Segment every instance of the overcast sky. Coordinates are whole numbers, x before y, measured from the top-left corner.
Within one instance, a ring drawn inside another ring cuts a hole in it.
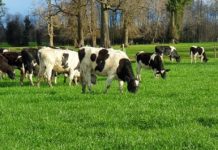
[[[3,3],[5,3],[5,7],[7,8],[7,12],[10,14],[14,14],[19,13],[23,15],[26,15],[31,14],[33,7],[34,9],[34,3],[35,5],[37,1],[41,1],[39,0],[3,0]]]

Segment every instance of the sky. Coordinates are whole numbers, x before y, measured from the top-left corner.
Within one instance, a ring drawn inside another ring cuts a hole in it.
[[[22,15],[26,15],[31,14],[32,11],[34,7],[34,5],[37,1],[41,1],[39,0],[3,0],[3,3],[5,3],[5,7],[7,8],[7,12],[10,14],[14,14],[18,13]]]

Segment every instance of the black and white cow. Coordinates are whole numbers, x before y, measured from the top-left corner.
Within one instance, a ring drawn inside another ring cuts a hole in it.
[[[0,48],[0,54],[7,52],[9,52],[9,50],[4,48]]]
[[[34,85],[32,77],[33,77],[33,74],[36,75],[38,74],[39,62],[38,53],[38,49],[36,48],[24,48],[21,52],[22,60],[24,65],[25,73],[25,74],[29,74],[28,75],[31,85]]]
[[[7,52],[10,50],[4,48],[0,48],[0,54],[4,54],[2,53]],[[6,73],[2,72],[1,70],[0,73],[0,79],[1,79],[5,78],[3,77],[6,76]]]
[[[180,57],[177,52],[175,47],[173,46],[155,46],[155,52],[161,56],[163,60],[163,55],[165,55],[169,56],[170,60],[171,62],[172,60],[172,63],[175,58],[176,62],[180,62]]]
[[[167,78],[166,77],[166,72],[171,71],[168,69],[164,69],[163,63],[161,57],[161,56],[156,53],[146,53],[142,51],[136,54],[137,68],[136,73],[137,71],[137,78],[140,82],[141,80],[141,69],[144,67],[145,68],[149,67],[147,68],[152,68],[154,72],[154,74],[155,76],[159,74],[160,74],[163,79]]]
[[[71,85],[72,81],[73,80],[75,75],[78,71],[79,64],[79,60],[78,53],[74,51],[68,50],[52,49],[54,48],[48,47],[44,47],[40,49],[38,53],[39,57],[39,63],[40,63],[38,79],[38,87],[40,84],[40,82],[43,77],[46,77],[48,81],[49,86],[52,87],[51,81],[52,71],[54,71],[58,73],[67,73],[69,76],[70,82],[69,80],[69,85]]]
[[[14,79],[15,78],[15,74],[13,70],[12,65],[11,67],[8,63],[8,60],[2,55],[0,53],[0,70],[2,73],[6,73],[7,74],[9,78]]]
[[[4,52],[2,55],[8,60],[8,64],[20,70],[20,84],[23,85],[23,80],[25,76],[25,71],[23,62],[21,54],[21,52]]]
[[[92,78],[92,74],[96,75],[95,74],[103,76],[107,76],[106,85],[104,92],[106,93],[109,88],[111,84],[113,79],[117,79],[119,81],[120,91],[123,92],[123,88],[124,82],[127,82],[127,88],[129,92],[135,93],[137,90],[138,85],[138,81],[135,79],[130,60],[129,59],[127,55],[123,52],[119,50],[115,50],[111,48],[110,49],[102,48],[87,47],[83,47],[78,51],[80,62],[80,67],[81,79],[82,87],[82,91],[84,94],[86,90],[86,86],[88,86],[89,91],[91,92]]]
[[[196,64],[196,60],[198,56],[201,60],[201,62],[207,62],[208,60],[207,55],[206,57],[205,49],[202,47],[196,46],[192,46],[190,49],[190,50],[191,64],[193,62],[193,58]]]

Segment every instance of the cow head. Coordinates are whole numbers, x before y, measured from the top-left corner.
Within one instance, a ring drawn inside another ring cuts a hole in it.
[[[165,70],[157,71],[156,70],[156,75],[160,74],[163,79],[166,79],[166,73],[170,71],[170,69],[163,69]]]
[[[177,52],[176,49],[173,49],[173,52],[172,50],[170,55],[171,59],[176,59],[176,62],[180,62],[180,57]]]
[[[127,81],[127,87],[128,91],[132,93],[136,93],[137,90],[139,85],[139,81],[134,79],[130,79],[132,80]]]
[[[205,52],[203,54],[203,61],[206,62],[208,61],[208,59]]]
[[[15,79],[15,73],[13,71],[9,70],[8,72],[7,70],[8,77],[11,79]]]

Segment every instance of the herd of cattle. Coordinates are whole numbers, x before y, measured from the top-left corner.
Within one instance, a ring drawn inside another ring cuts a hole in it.
[[[106,86],[104,92],[106,93],[111,84],[113,79],[118,80],[120,89],[120,92],[123,92],[123,88],[124,82],[126,82],[128,91],[134,93],[137,91],[139,83],[141,80],[141,69],[147,67],[153,69],[155,76],[159,75],[163,78],[166,78],[166,73],[170,70],[164,68],[163,61],[163,55],[168,55],[171,61],[175,60],[180,63],[180,57],[177,52],[175,47],[171,46],[155,46],[155,52],[149,53],[141,51],[136,54],[136,79],[133,71],[131,63],[129,58],[125,52],[118,50],[102,48],[89,47],[81,47],[78,52],[64,49],[48,47],[43,47],[39,49],[33,48],[25,48],[20,52],[12,52],[5,49],[0,49],[0,72],[7,74],[9,78],[14,79],[15,77],[14,68],[20,69],[20,84],[23,85],[23,81],[26,76],[28,76],[31,85],[34,85],[33,79],[33,75],[38,76],[37,81],[37,85],[40,86],[41,80],[47,80],[49,86],[52,86],[52,79],[62,72],[65,76],[65,81],[67,76],[69,79],[69,85],[71,85],[73,80],[77,84],[79,78],[82,86],[82,92],[86,93],[86,86],[91,93],[91,89],[92,85],[96,83],[96,75],[107,76],[106,82]],[[207,57],[205,51],[203,47],[191,46],[190,51],[191,63],[199,57],[201,61],[207,62]]]

